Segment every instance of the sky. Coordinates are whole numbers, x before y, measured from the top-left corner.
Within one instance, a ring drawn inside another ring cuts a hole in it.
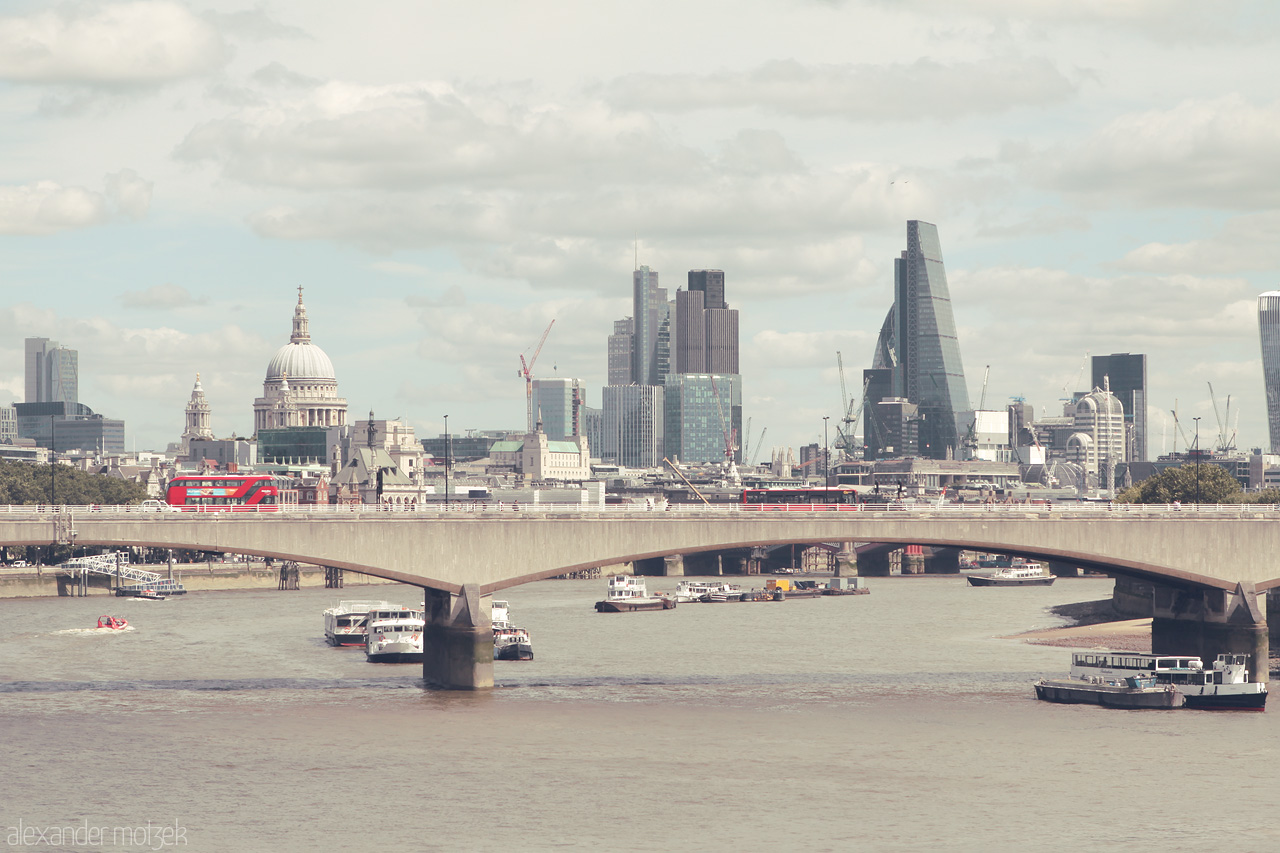
[[[217,435],[248,434],[270,356],[287,341],[300,285],[314,342],[330,356],[352,417],[404,418],[422,437],[471,429],[522,428],[525,406],[519,366],[554,319],[533,375],[580,378],[599,407],[612,322],[630,314],[631,271],[638,256],[673,294],[693,268],[724,269],[728,304],[740,311],[744,411],[752,451],[817,442],[843,415],[837,351],[855,398],[892,296],[892,266],[911,218],[938,224],[970,396],[991,409],[1023,396],[1040,416],[1061,414],[1063,398],[1089,384],[1088,354],[1147,353],[1151,453],[1174,449],[1173,408],[1189,434],[1199,416],[1202,445],[1233,435],[1243,449],[1268,443],[1256,310],[1257,294],[1280,287],[1280,8],[1265,0],[689,0],[637,3],[489,0],[465,2],[34,2],[7,0],[0,20],[0,400],[23,402],[23,338],[41,335],[80,352],[80,400],[103,415],[125,419],[129,448],[162,449],[183,431],[183,410],[199,372]]]

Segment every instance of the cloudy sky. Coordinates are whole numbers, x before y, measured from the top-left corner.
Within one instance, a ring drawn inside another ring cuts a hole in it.
[[[766,447],[821,441],[823,416],[840,417],[839,350],[854,391],[892,296],[892,258],[904,247],[906,219],[939,225],[973,403],[989,364],[988,408],[1019,394],[1049,415],[1088,378],[1085,354],[1148,353],[1152,450],[1171,449],[1175,400],[1185,424],[1198,415],[1205,444],[1219,431],[1206,386],[1211,381],[1244,448],[1267,442],[1256,315],[1256,294],[1280,286],[1280,11],[1273,2],[1178,0],[651,0],[647,3],[270,0],[266,2],[6,2],[0,15],[0,398],[23,401],[22,338],[42,335],[79,350],[81,400],[105,415],[126,418],[130,446],[158,449],[178,437],[195,373],[201,373],[217,434],[248,433],[268,360],[287,339],[297,286],[304,285],[314,341],[331,356],[353,413],[405,418],[424,436],[450,429],[520,427],[525,414],[518,359],[556,319],[534,373],[582,378],[598,406],[611,321],[629,314],[634,250],[674,290],[690,268],[724,268],[729,303],[740,310],[746,411]]]

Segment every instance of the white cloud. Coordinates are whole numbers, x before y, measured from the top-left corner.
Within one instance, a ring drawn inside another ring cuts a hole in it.
[[[113,208],[129,218],[138,219],[144,216],[149,208],[152,184],[140,178],[133,170],[125,169],[104,177],[105,191],[100,193],[80,186],[65,186],[53,181],[44,180],[20,186],[0,186],[0,234],[44,235],[102,224],[107,221]]]
[[[1275,240],[1280,228],[1280,212],[1269,212],[1233,217],[1217,234],[1181,243],[1150,242],[1131,251],[1116,265],[1123,269],[1162,273],[1231,274],[1255,270],[1275,270],[1280,267],[1280,241]]]
[[[66,187],[52,181],[39,181],[21,186],[0,186],[0,233],[36,235],[54,233],[65,230],[99,224],[106,220],[106,206],[104,196],[81,187]]]
[[[69,5],[25,16],[0,18],[0,79],[23,82],[104,86],[150,85],[206,73],[220,66],[227,58],[227,47],[215,27],[177,2],[141,2]]]
[[[1234,93],[1214,100],[1187,100],[1173,108],[1125,115],[1113,120],[1083,141],[1068,143],[1039,156],[1033,155],[1023,164],[1028,177],[1041,184],[1099,205],[1202,206],[1230,209],[1255,209],[1280,205],[1280,102],[1259,106]]]
[[[141,219],[147,214],[151,202],[153,183],[143,180],[132,168],[106,175],[106,195],[120,212],[132,219]]]
[[[995,113],[1022,106],[1040,106],[1057,103],[1076,95],[1076,86],[1045,58],[993,58],[947,65],[923,57],[905,65],[806,65],[794,60],[774,60],[744,72],[723,71],[712,74],[632,74],[613,81],[604,90],[609,101],[624,108],[674,111],[755,107],[791,116],[810,117],[833,116],[855,121],[909,121],[951,119],[967,115]]]

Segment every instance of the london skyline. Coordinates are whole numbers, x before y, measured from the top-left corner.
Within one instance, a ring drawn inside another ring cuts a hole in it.
[[[643,11],[563,3],[552,16],[490,4],[431,10],[391,2],[376,20],[338,3],[11,5],[0,19],[0,98],[8,123],[0,185],[5,297],[0,306],[0,402],[23,401],[23,339],[44,336],[81,353],[79,398],[101,414],[126,420],[130,447],[160,449],[177,438],[195,373],[201,373],[218,435],[247,434],[268,359],[286,341],[297,285],[305,286],[314,339],[331,357],[352,410],[406,419],[425,437],[441,431],[445,412],[453,429],[520,428],[525,407],[517,360],[557,318],[534,375],[583,379],[594,407],[607,380],[604,340],[628,307],[635,254],[670,284],[696,268],[724,269],[741,316],[744,415],[778,447],[822,441],[822,415],[841,415],[835,352],[841,350],[851,391],[870,361],[907,219],[939,226],[972,404],[980,393],[980,371],[990,363],[989,407],[1024,394],[1041,417],[1090,380],[1084,354],[1147,353],[1149,369],[1148,432],[1151,457],[1172,446],[1171,406],[1201,419],[1202,441],[1216,428],[1205,382],[1240,411],[1240,447],[1268,445],[1256,309],[1258,293],[1275,289],[1280,260],[1269,226],[1278,222],[1280,110],[1270,69],[1280,22],[1267,3],[1044,3],[913,3],[657,4]]]

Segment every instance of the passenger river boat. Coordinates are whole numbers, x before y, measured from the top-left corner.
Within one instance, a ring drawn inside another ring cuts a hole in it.
[[[632,577],[620,575],[611,577],[609,581],[607,599],[595,603],[596,612],[607,613],[675,609],[676,599],[666,596],[660,595],[648,596],[645,580]]]
[[[1010,565],[988,575],[970,575],[966,578],[971,586],[1029,586],[1052,585],[1057,577],[1048,572],[1041,564],[1016,560]]]
[[[394,610],[399,611],[405,609],[381,600],[342,600],[335,606],[324,611],[326,641],[332,646],[364,646],[366,642],[366,622],[369,612],[375,610]]]
[[[422,663],[424,646],[423,637],[425,624],[422,611],[403,609],[378,609],[369,611],[367,624],[366,657],[368,661],[378,663]]]

